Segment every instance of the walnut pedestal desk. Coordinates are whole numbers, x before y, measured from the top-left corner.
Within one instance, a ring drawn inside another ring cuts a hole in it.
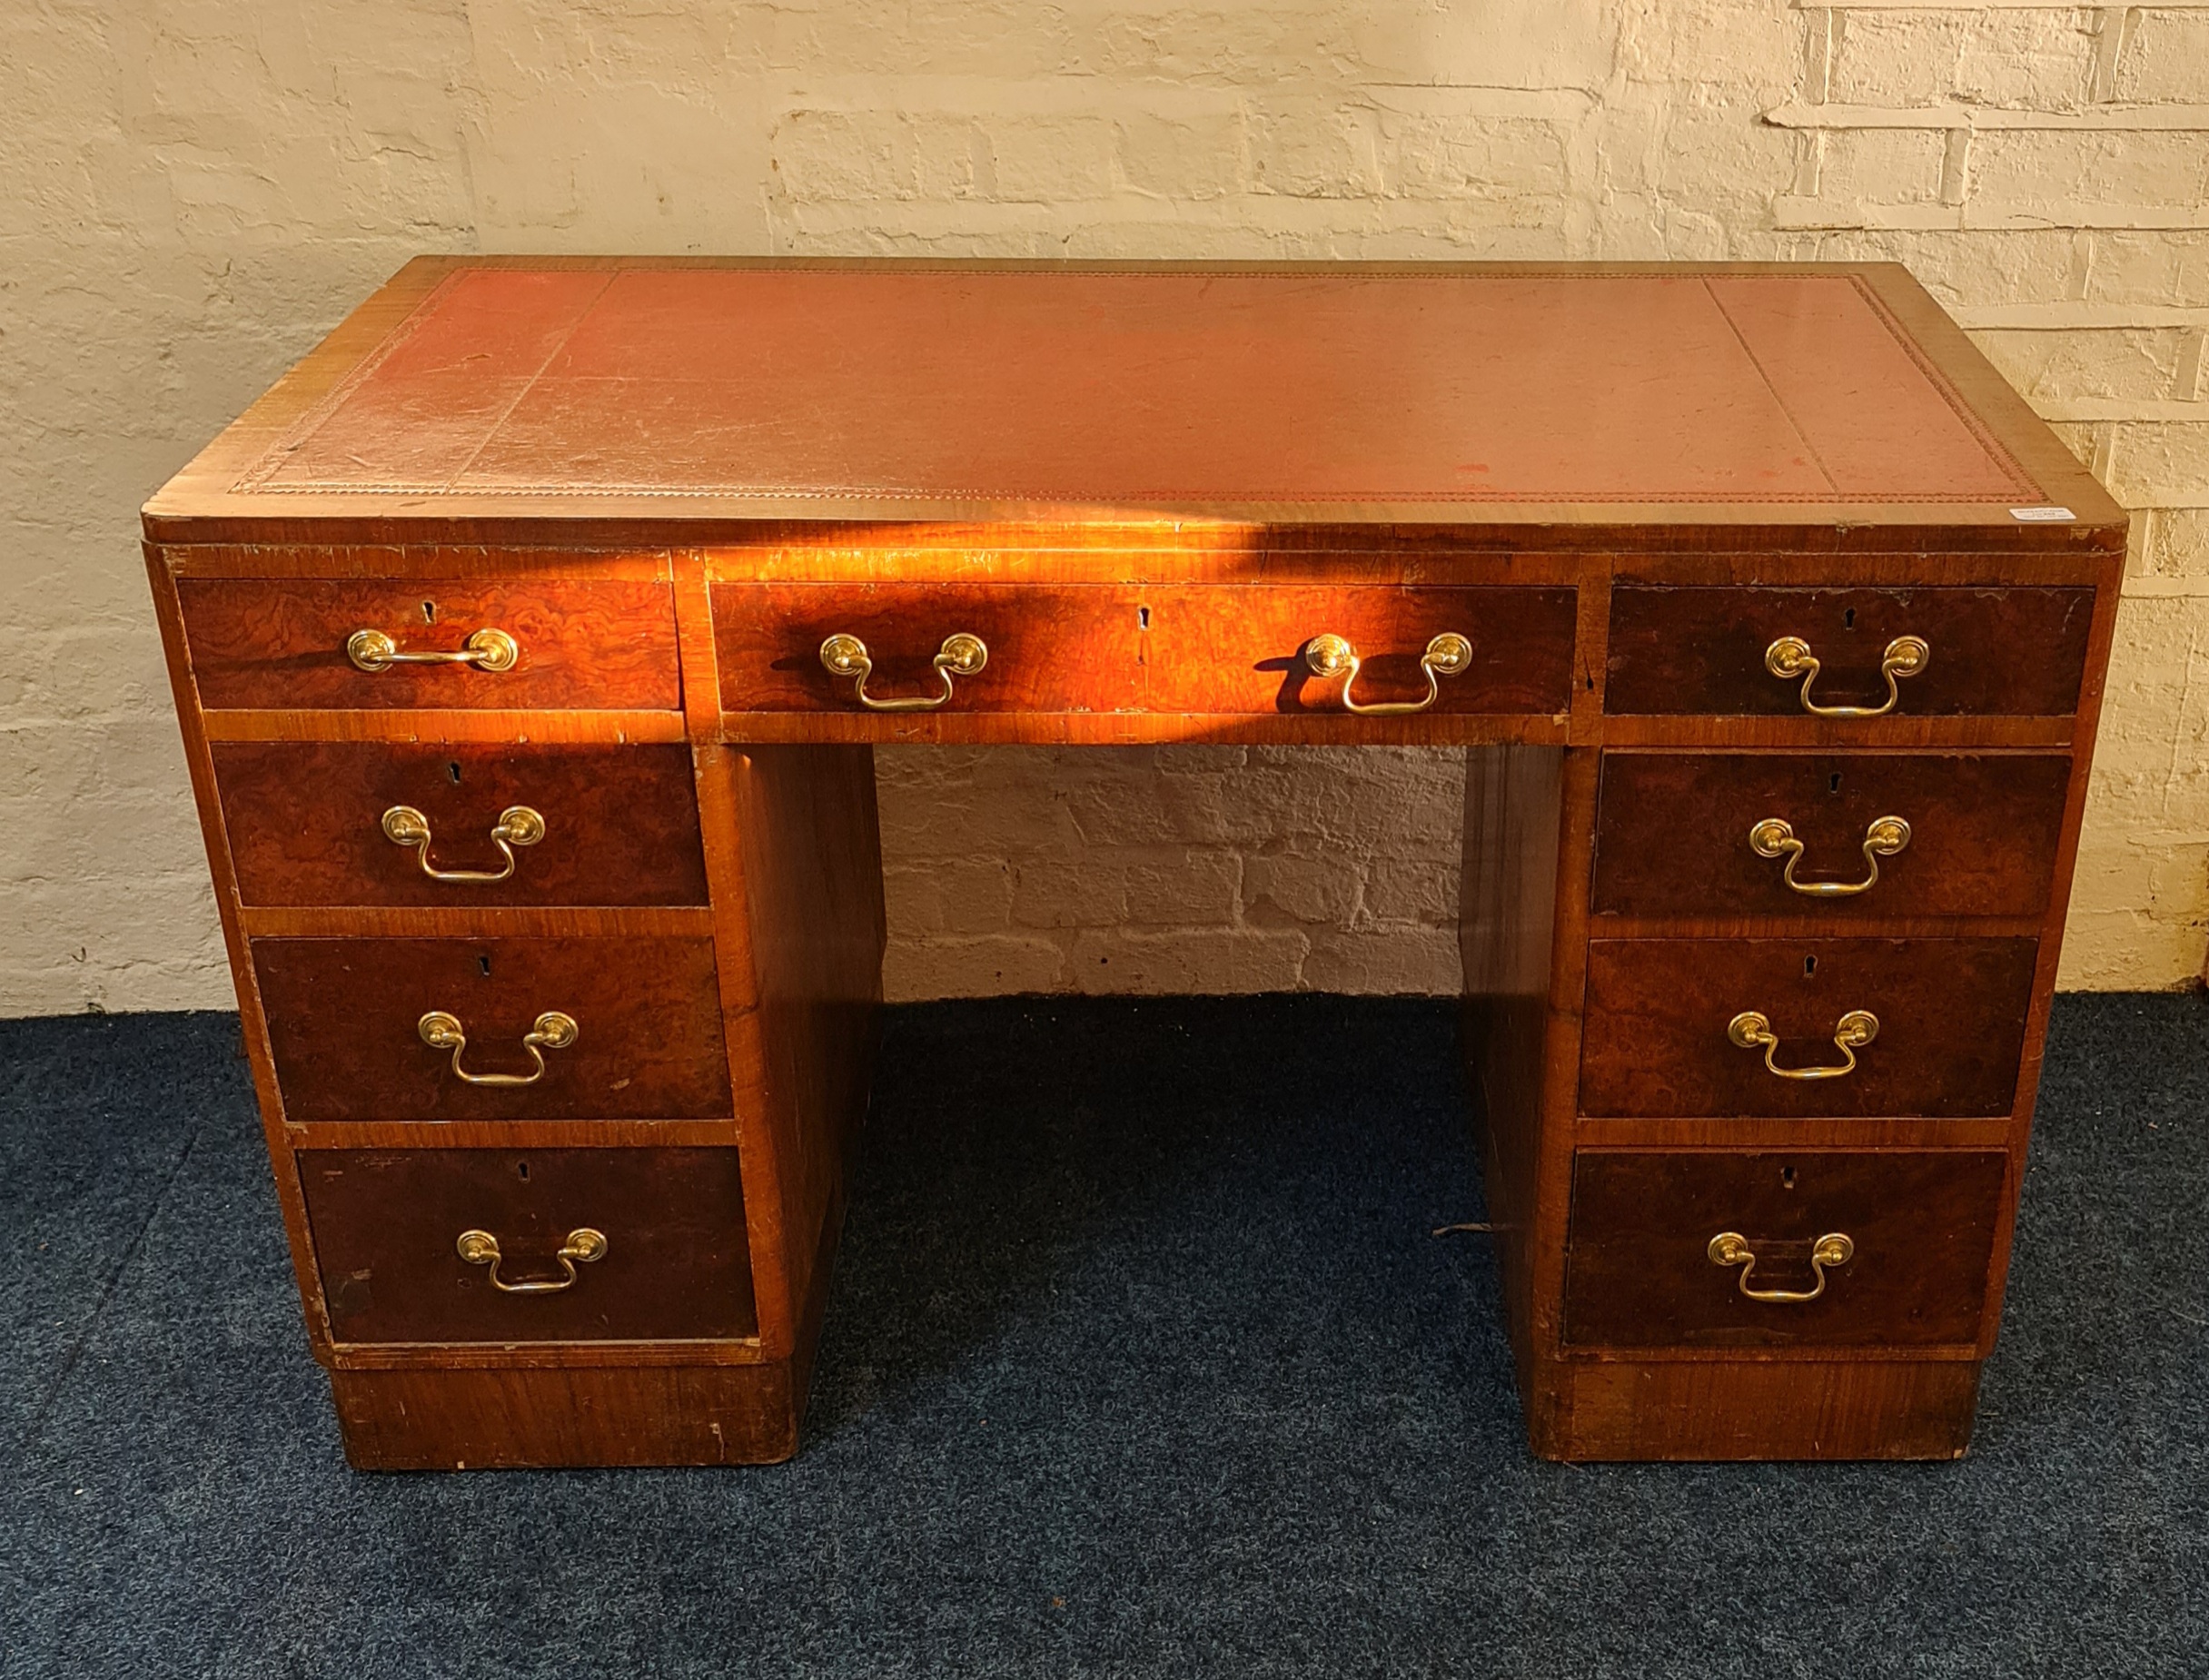
[[[1946,1458],[1964,1451],[1997,1318],[2126,536],[2124,515],[1897,266],[1105,266],[427,258],[407,266],[146,506],[146,551],[306,1322],[361,1468],[759,1462],[795,1451],[873,1052],[885,923],[871,755],[874,743],[1407,743],[1468,753],[1461,941],[1488,1192],[1533,1449],[1558,1458]]]

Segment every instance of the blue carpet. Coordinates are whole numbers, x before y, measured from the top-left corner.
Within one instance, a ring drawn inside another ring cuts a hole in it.
[[[1525,1452],[1484,1239],[1428,1234],[1480,1211],[1449,1005],[1322,998],[955,1003],[892,1012],[801,1456],[761,1470],[358,1476],[344,1468],[322,1379],[307,1356],[233,1018],[214,1014],[0,1022],[0,1675],[25,1675],[415,1676],[1425,1675],[1522,1676],[2204,1675],[2209,1658],[2209,1006],[2194,995],[2059,999],[2005,1328],[1971,1458],[1952,1466],[1556,1467]]]

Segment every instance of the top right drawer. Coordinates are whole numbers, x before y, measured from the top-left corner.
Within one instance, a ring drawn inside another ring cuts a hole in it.
[[[1682,715],[1831,716],[2065,716],[2076,710],[2094,608],[2094,589],[2082,587],[1716,587],[1620,583],[1612,589],[1605,709],[1613,715]]]

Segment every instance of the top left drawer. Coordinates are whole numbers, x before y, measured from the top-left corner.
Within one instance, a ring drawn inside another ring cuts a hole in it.
[[[301,579],[181,578],[178,582],[181,614],[202,706],[210,709],[388,709],[392,708],[676,710],[681,704],[672,591],[665,582],[515,578]]]

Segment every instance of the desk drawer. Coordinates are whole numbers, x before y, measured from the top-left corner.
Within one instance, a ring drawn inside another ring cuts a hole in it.
[[[932,709],[956,714],[1124,712],[1142,709],[1144,677],[1139,597],[1133,586],[1017,587],[935,583],[841,585],[723,583],[712,587],[711,599],[723,707],[736,713],[869,713],[855,693],[855,677],[831,675],[821,653],[830,637],[850,637],[872,666],[865,680],[868,697],[906,710]],[[936,708],[897,705],[942,696],[946,680],[933,662],[955,635],[977,638],[986,654],[978,670],[950,672],[951,697]]]
[[[2071,715],[2077,707],[2095,596],[2088,588],[1848,588],[1683,587],[1620,584],[1612,591],[1605,709],[1611,714],[1806,716],[1805,693],[1816,707],[1880,707],[1890,700],[1883,663],[1897,658],[1891,710],[1895,716]],[[1784,677],[1771,669],[1772,649],[1784,638],[1795,638],[1820,666],[1811,681],[1806,667]],[[1921,640],[1926,657],[1912,675],[1893,645],[1905,637]]]
[[[1149,592],[1149,704],[1154,710],[1199,713],[1352,716],[1343,696],[1366,707],[1431,701],[1418,709],[1431,714],[1561,714],[1570,709],[1576,594],[1571,588],[1279,586],[1165,588]],[[1307,652],[1319,637],[1337,637],[1355,653],[1361,667],[1351,682],[1316,672]],[[1421,660],[1437,637],[1462,637],[1468,652],[1462,665],[1443,657],[1431,684]]]
[[[708,902],[689,751],[679,744],[619,746],[411,746],[385,743],[253,744],[217,742],[212,747],[219,796],[243,904],[252,905],[701,905]],[[479,878],[510,869],[503,881]]]
[[[1759,1152],[1581,1151],[1575,1159],[1567,1269],[1564,1340],[1570,1345],[1619,1347],[1965,1346],[1978,1341],[2003,1204],[2008,1157],[2001,1151]],[[1743,1289],[1763,1295],[1814,1295],[1816,1300],[1752,1300]],[[1819,1253],[1820,1239],[1846,1238]]]
[[[2047,904],[2071,773],[2065,755],[1920,755],[1679,754],[1610,752],[1602,759],[1592,903],[1596,915],[1725,917],[1815,914],[1857,917],[2039,916]]]
[[[732,1111],[711,940],[643,936],[478,939],[257,939],[251,948],[288,1121],[724,1118]],[[422,1018],[438,1012],[459,1023],[458,1064],[466,1073],[530,1079],[529,1083],[471,1084],[459,1076],[453,1045],[426,1042]],[[543,1022],[547,1013],[568,1018],[573,1035]]]
[[[451,579],[178,579],[181,616],[202,704],[210,709],[578,708],[673,710],[681,706],[671,591],[666,583],[516,578]],[[360,632],[385,638],[397,656],[458,653],[476,645],[480,663],[380,663],[375,647],[357,647],[361,658],[381,668],[364,669],[348,651]]]
[[[1629,1117],[1997,1116],[2012,1110],[2037,954],[2036,939],[1597,940],[1589,945],[1580,1102],[1587,1115]],[[1735,1041],[1731,1023],[1748,1011],[1762,1015],[1778,1048]],[[1835,1040],[1846,1019],[1860,1012],[1874,1017],[1877,1032],[1845,1052]],[[1834,1077],[1801,1080],[1771,1071],[1843,1066],[1851,1053],[1854,1070]]]
[[[297,1156],[333,1339],[342,1343],[740,1339],[757,1334],[738,1153],[733,1148],[306,1151]],[[477,1241],[463,1259],[459,1243],[464,1232],[484,1232],[496,1247],[496,1285],[490,1254]],[[553,1290],[513,1290],[514,1284],[561,1284]]]
[[[1421,712],[1560,715],[1570,708],[1576,599],[1570,587],[993,586],[887,583],[867,586],[721,584],[712,593],[724,707],[737,712],[829,711],[865,715],[851,675],[830,675],[821,653],[830,637],[848,637],[866,655],[867,697],[893,702],[931,699],[946,692],[934,662],[955,634],[978,638],[987,657],[972,674],[952,667],[948,697],[943,714],[1155,712],[1346,716],[1343,678],[1318,675],[1305,656],[1316,637],[1340,637],[1362,663],[1350,693],[1363,707],[1425,700],[1431,691],[1421,657],[1444,633],[1465,639],[1463,660],[1446,662]]]

